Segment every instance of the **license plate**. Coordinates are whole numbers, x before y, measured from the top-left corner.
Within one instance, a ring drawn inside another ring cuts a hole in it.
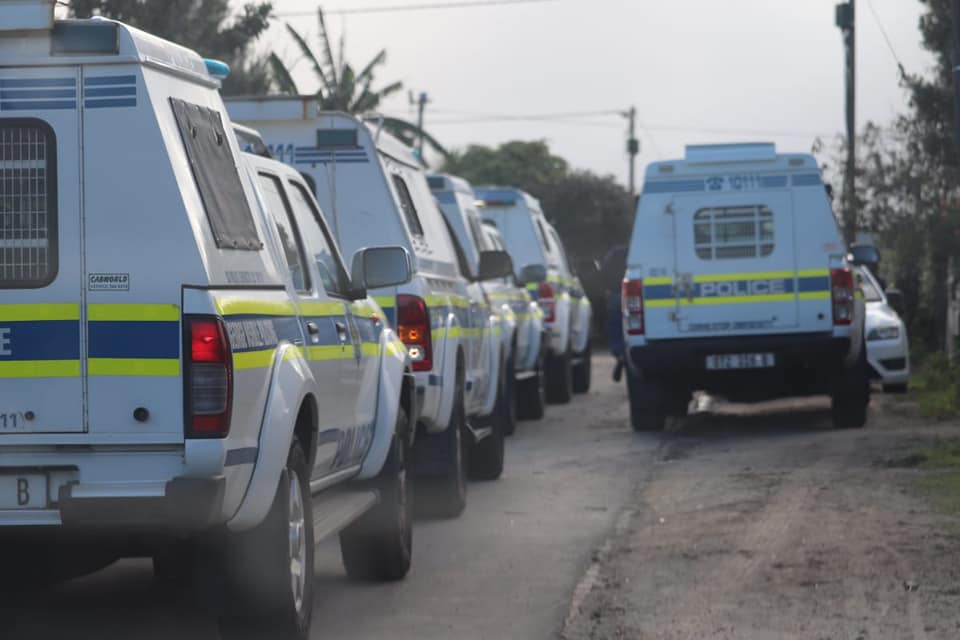
[[[0,509],[45,509],[47,505],[47,477],[43,474],[10,474],[8,475],[0,475]]]
[[[771,368],[775,366],[775,357],[773,353],[745,353],[741,354],[726,354],[710,355],[706,357],[706,369],[711,370],[763,369],[764,368]]]

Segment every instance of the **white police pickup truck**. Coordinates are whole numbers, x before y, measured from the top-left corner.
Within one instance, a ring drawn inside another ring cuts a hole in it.
[[[497,227],[518,270],[516,275],[526,286],[544,313],[543,323],[547,333],[545,375],[547,401],[559,403],[569,402],[574,392],[585,392],[589,390],[591,379],[591,353],[590,332],[592,309],[578,278],[572,273],[560,238],[541,210],[539,202],[527,193],[516,189],[493,187],[478,187],[474,189],[483,219],[492,223]]]
[[[471,467],[483,477],[499,477],[503,462],[503,433],[490,425],[471,422],[467,416],[489,415],[496,400],[499,370],[477,346],[486,334],[495,332],[498,319],[471,306],[467,282],[459,273],[455,249],[419,164],[410,149],[381,129],[377,122],[364,122],[348,114],[318,112],[315,96],[279,96],[226,101],[233,119],[258,130],[273,156],[290,164],[312,180],[319,200],[344,251],[352,251],[372,243],[404,246],[413,256],[413,278],[407,285],[375,291],[376,297],[411,354],[420,409],[417,441],[413,452],[414,470],[420,478],[417,501],[424,511],[447,517],[457,517],[466,506],[467,475]]]
[[[805,154],[778,154],[772,144],[689,146],[684,159],[650,164],[634,223],[622,296],[623,327],[628,361],[628,381],[632,426],[638,430],[660,430],[667,417],[686,414],[692,390],[708,390],[741,402],[781,396],[828,394],[832,397],[833,419],[837,427],[859,427],[865,423],[869,392],[864,330],[864,309],[815,159]]]
[[[543,417],[545,404],[542,349],[543,315],[525,287],[518,286],[511,267],[509,274],[503,278],[481,281],[479,287],[504,320],[501,338],[506,356],[505,387],[509,410],[506,433],[514,432],[517,417],[524,419],[539,419]],[[428,182],[459,244],[463,249],[467,270],[475,274],[479,269],[482,255],[490,251],[507,251],[495,226],[481,222],[476,203],[476,197],[469,183],[459,177],[437,174],[428,177]]]
[[[223,64],[207,64],[193,52],[111,20],[53,21],[49,3],[0,2],[0,416],[0,578],[8,587],[71,574],[71,563],[124,554],[153,555],[158,576],[194,576],[198,590],[219,612],[225,636],[264,624],[264,638],[306,638],[313,608],[313,542],[339,531],[345,569],[353,577],[392,580],[405,576],[411,559],[411,523],[406,466],[417,411],[414,382],[408,354],[365,289],[399,284],[410,278],[409,253],[401,247],[360,249],[354,256],[350,278],[324,219],[300,174],[280,163],[241,154],[218,91]]]

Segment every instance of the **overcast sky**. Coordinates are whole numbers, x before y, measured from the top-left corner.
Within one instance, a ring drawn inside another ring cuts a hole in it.
[[[680,156],[686,143],[757,140],[772,140],[783,150],[808,151],[816,136],[830,137],[844,128],[843,51],[841,33],[834,25],[834,0],[558,0],[521,5],[333,16],[327,21],[336,38],[345,32],[347,57],[358,69],[383,47],[389,56],[379,78],[381,84],[399,79],[411,90],[428,92],[431,101],[426,114],[426,127],[446,145],[457,149],[471,143],[494,144],[515,139],[544,139],[572,165],[614,175],[626,183],[625,119],[615,113],[636,105],[642,146],[637,175],[647,161]],[[893,55],[885,42],[867,0],[858,1],[858,121],[888,122],[907,107]],[[922,6],[915,0],[871,0],[900,60],[909,72],[928,70],[933,60],[920,46],[917,25]],[[264,41],[292,65],[302,90],[315,90],[317,82],[278,23]],[[505,116],[547,115],[570,112],[610,112],[566,121],[492,122],[457,122],[490,115]],[[328,10],[423,4],[425,0],[331,0],[322,4]],[[312,11],[318,3],[307,0],[273,0],[276,13]],[[385,111],[414,118],[406,92],[388,102]],[[316,19],[307,16],[285,18],[316,42]]]

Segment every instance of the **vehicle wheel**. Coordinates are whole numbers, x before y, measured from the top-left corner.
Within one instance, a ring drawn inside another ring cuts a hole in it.
[[[561,355],[552,354],[548,356],[546,372],[546,396],[548,403],[563,404],[570,402],[573,393],[572,380],[572,371],[570,354],[569,349]]]
[[[502,395],[498,395],[495,413],[498,415],[503,427],[503,434],[507,436],[515,434],[518,410],[516,397],[517,385],[515,377],[515,369],[513,356],[507,359],[507,363],[502,372]]]
[[[886,384],[882,386],[883,393],[896,394],[902,394],[907,393],[908,389],[908,383],[902,383],[898,384]]]
[[[447,434],[452,441],[450,453],[453,457],[453,467],[445,476],[424,478],[417,490],[417,511],[424,515],[446,518],[455,518],[461,515],[466,505],[467,483],[467,468],[464,449],[464,433],[466,426],[462,375],[455,393],[455,402]]]
[[[627,374],[628,395],[630,408],[630,419],[633,430],[638,432],[655,431],[663,431],[666,421],[666,413],[663,400],[664,393],[661,385],[643,379],[628,367]]]
[[[585,393],[589,392],[591,386],[592,354],[592,346],[589,340],[582,354],[580,363],[573,368],[572,375],[572,388],[575,393]]]
[[[223,600],[220,621],[221,636],[226,640],[245,638],[277,638],[285,640],[306,640],[313,612],[314,552],[312,503],[308,484],[309,472],[304,451],[295,437],[272,505],[264,521],[250,531],[226,535],[225,552],[217,568],[222,573],[227,597]]]
[[[545,389],[544,358],[541,354],[537,361],[535,375],[518,382],[516,397],[518,418],[526,420],[539,420],[543,418],[546,404]]]
[[[860,358],[854,367],[844,371],[831,397],[833,423],[835,428],[862,428],[866,422],[870,391],[869,372],[865,354],[867,349],[863,345]]]
[[[505,423],[500,414],[506,410],[502,408],[509,403],[505,397],[505,381],[501,380],[498,390],[496,408],[489,421],[492,431],[490,435],[474,445],[471,449],[469,471],[472,478],[478,480],[490,481],[498,479],[502,474],[504,465],[505,445],[505,435],[504,431]]]
[[[341,532],[339,538],[343,563],[348,575],[355,580],[396,581],[404,578],[409,571],[412,557],[412,541],[413,505],[411,487],[407,471],[407,463],[409,459],[409,429],[406,414],[401,406],[398,413],[396,429],[389,454],[380,475],[373,483],[380,495],[380,501],[374,508]]]

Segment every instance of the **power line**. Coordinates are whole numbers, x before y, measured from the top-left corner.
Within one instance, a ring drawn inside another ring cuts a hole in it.
[[[883,37],[892,56],[897,64],[902,80],[906,81],[907,75],[904,67],[895,49],[887,31],[884,26],[874,5],[872,0],[867,0],[867,4],[872,14],[878,28]]]
[[[324,13],[330,15],[341,15],[364,14],[451,9],[473,8],[477,7],[514,5],[553,2],[557,2],[560,0],[467,0],[459,2],[434,2],[411,5],[389,5],[344,9],[333,9],[325,10]],[[273,16],[281,18],[315,16],[318,12],[314,11],[295,11],[277,13]]]

